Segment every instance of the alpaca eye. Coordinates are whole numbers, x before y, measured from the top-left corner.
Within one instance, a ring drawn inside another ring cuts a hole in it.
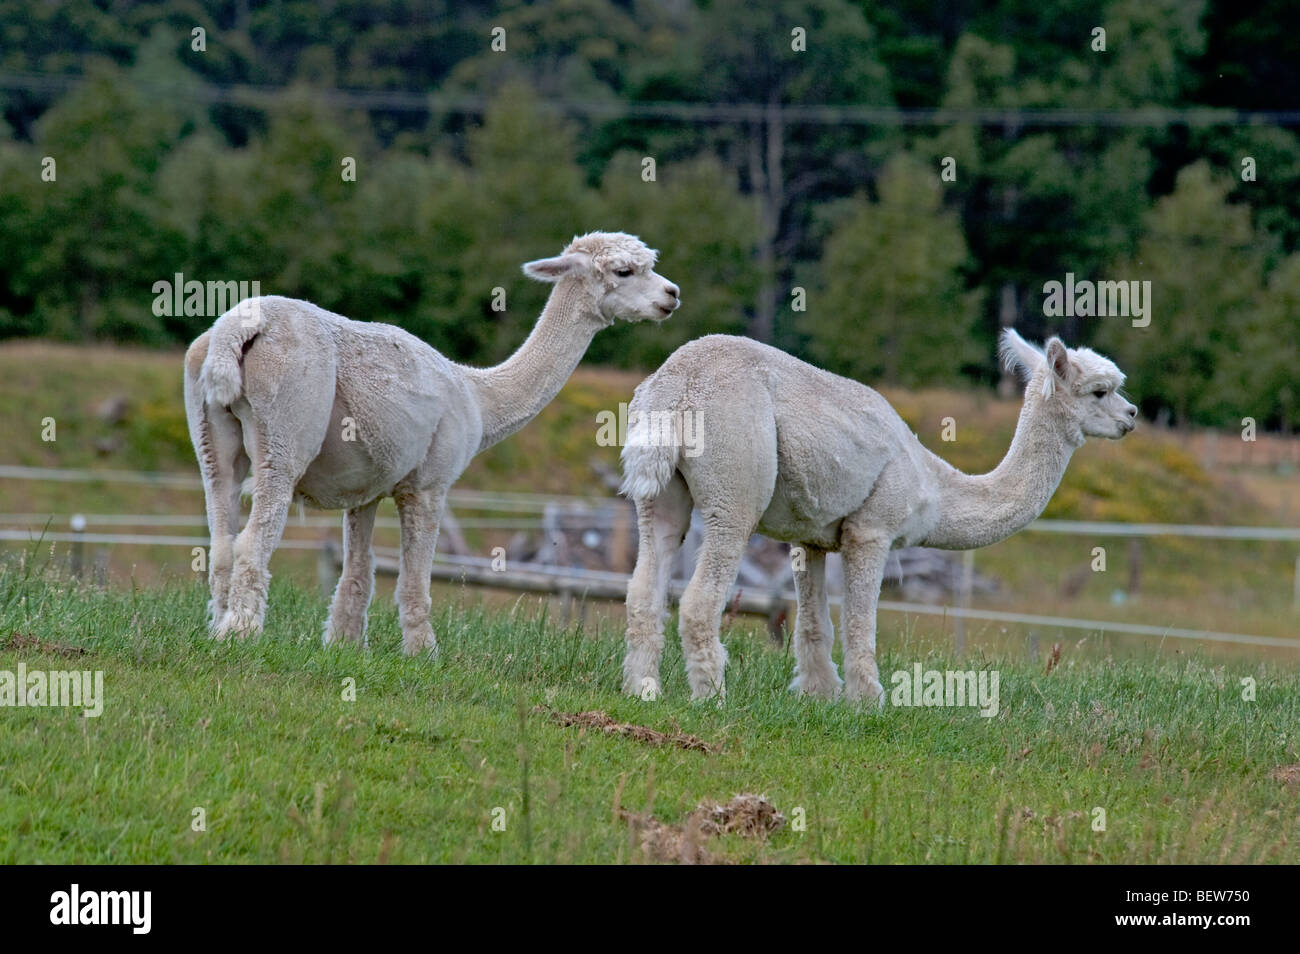
[[[633,268],[621,268],[614,271],[618,277],[625,278],[630,277],[633,273]]]
[[[1099,389],[1092,392],[1095,398],[1101,399],[1105,397],[1108,392],[1103,389]]]

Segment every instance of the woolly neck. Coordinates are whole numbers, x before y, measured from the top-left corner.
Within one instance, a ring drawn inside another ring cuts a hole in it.
[[[1076,429],[1053,412],[1048,399],[1042,395],[1042,377],[1046,370],[1037,372],[1029,383],[1010,450],[995,469],[983,475],[966,475],[927,450],[929,468],[937,488],[939,518],[921,544],[944,549],[973,549],[999,542],[1022,529],[1042,514],[1061,480],[1072,455],[1082,441]]]
[[[579,363],[596,332],[610,323],[591,305],[590,292],[581,277],[567,275],[556,284],[537,323],[522,346],[503,363],[488,369],[466,368],[468,378],[478,394],[483,422],[483,437],[479,448],[480,452],[518,431],[552,401]]]

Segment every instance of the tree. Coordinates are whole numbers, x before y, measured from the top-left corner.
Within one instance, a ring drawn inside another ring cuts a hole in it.
[[[661,252],[661,272],[682,286],[682,307],[665,324],[618,325],[596,337],[588,354],[590,361],[646,368],[657,367],[678,345],[707,333],[743,333],[747,318],[747,309],[758,289],[759,275],[753,256],[754,238],[753,201],[740,193],[733,173],[711,156],[659,165],[654,182],[644,181],[639,155],[627,153],[616,156],[605,172],[600,193],[602,227],[632,231]]]
[[[30,193],[36,202],[29,237],[32,245],[31,278],[36,311],[45,317],[47,331],[66,337],[107,337],[160,343],[167,338],[150,309],[152,282],[168,274],[171,252],[177,245],[176,237],[161,226],[150,198],[153,177],[182,136],[186,116],[180,111],[148,100],[119,68],[100,63],[92,67],[86,80],[40,119],[37,129],[37,153],[55,159],[57,179]]]
[[[445,211],[454,218],[466,244],[455,255],[460,278],[454,288],[432,291],[445,297],[447,319],[461,323],[462,354],[482,360],[500,360],[513,351],[531,329],[551,289],[525,277],[519,268],[524,261],[558,254],[573,236],[593,230],[594,192],[588,185],[576,161],[575,130],[556,112],[545,107],[526,87],[512,84],[503,87],[489,107],[481,126],[470,132],[467,149],[467,188]],[[494,310],[494,287],[506,291],[506,311]]]
[[[1278,264],[1269,277],[1268,285],[1259,307],[1248,314],[1244,333],[1236,343],[1238,349],[1221,356],[1220,379],[1215,384],[1243,397],[1217,424],[1236,427],[1242,417],[1254,417],[1261,427],[1275,428],[1289,434],[1300,427],[1300,339],[1295,332],[1300,320],[1300,254],[1292,254]]]
[[[1198,162],[1180,171],[1174,191],[1157,202],[1144,218],[1144,228],[1135,259],[1116,265],[1113,278],[1151,282],[1150,325],[1136,328],[1127,318],[1099,318],[1099,341],[1128,373],[1128,387],[1148,416],[1166,409],[1176,422],[1225,423],[1224,416],[1234,414],[1248,396],[1217,368],[1251,336],[1250,315],[1258,305],[1266,253],[1252,226],[1250,208],[1226,202],[1232,184],[1228,175],[1212,170],[1208,163]]]
[[[965,290],[961,269],[967,264],[968,252],[957,215],[944,209],[937,173],[910,156],[900,155],[888,163],[879,179],[877,202],[860,195],[844,202],[823,254],[818,292],[810,298],[805,326],[812,355],[829,369],[866,382],[883,381],[908,385],[953,384],[965,364],[980,359],[971,333],[980,308],[980,293]]]
[[[885,72],[876,55],[874,34],[859,6],[840,0],[784,0],[766,4],[717,2],[684,9],[677,42],[665,47],[663,55],[627,72],[636,79],[630,91],[637,100],[683,99],[708,104],[748,104],[759,111],[751,118],[637,135],[623,124],[621,146],[643,142],[656,156],[681,158],[708,149],[735,171],[745,192],[755,197],[756,256],[763,280],[753,300],[748,333],[763,341],[778,339],[779,299],[795,258],[811,249],[809,226],[816,203],[845,196],[869,174],[871,154],[863,149],[863,141],[897,137],[864,131],[862,127],[804,122],[791,107],[847,104],[892,105]]]

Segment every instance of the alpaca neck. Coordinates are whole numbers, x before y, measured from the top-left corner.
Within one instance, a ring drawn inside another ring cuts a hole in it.
[[[578,278],[563,278],[555,287],[536,325],[523,345],[503,363],[491,368],[468,370],[478,394],[483,423],[483,436],[479,450],[484,450],[519,430],[551,402],[577,366],[597,331],[609,324],[591,305],[589,291]]]
[[[1003,540],[1027,526],[1042,513],[1057,488],[1074,450],[1083,443],[1078,434],[1066,423],[1048,411],[1041,393],[1041,377],[1037,377],[1029,383],[1013,441],[1004,459],[993,471],[982,475],[966,475],[932,454],[931,467],[937,486],[940,514],[938,521],[923,545],[946,549],[975,549]]]

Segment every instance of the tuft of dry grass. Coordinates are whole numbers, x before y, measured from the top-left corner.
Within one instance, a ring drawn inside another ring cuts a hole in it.
[[[688,864],[712,864],[729,862],[708,852],[700,842],[704,838],[733,834],[762,840],[785,824],[785,816],[763,795],[743,793],[736,795],[726,804],[705,800],[678,826],[662,822],[650,815],[619,809],[617,815],[627,821],[632,829],[639,833],[642,852],[647,860]]]
[[[651,745],[666,745],[688,750],[707,752],[716,752],[722,747],[718,744],[707,742],[695,736],[681,732],[675,725],[672,732],[666,733],[646,726],[629,723],[619,723],[603,711],[589,711],[576,713],[553,711],[538,705],[533,712],[548,713],[551,720],[563,726],[578,726],[584,729],[596,729],[607,734],[622,735]]]
[[[1282,782],[1294,791],[1300,790],[1300,764],[1290,764],[1288,765],[1280,765],[1274,768],[1270,773],[1270,778]]]
[[[55,641],[44,641],[23,633],[14,631],[2,647],[9,650],[30,650],[36,652],[68,658],[75,658],[92,653],[90,649],[83,647]]]

